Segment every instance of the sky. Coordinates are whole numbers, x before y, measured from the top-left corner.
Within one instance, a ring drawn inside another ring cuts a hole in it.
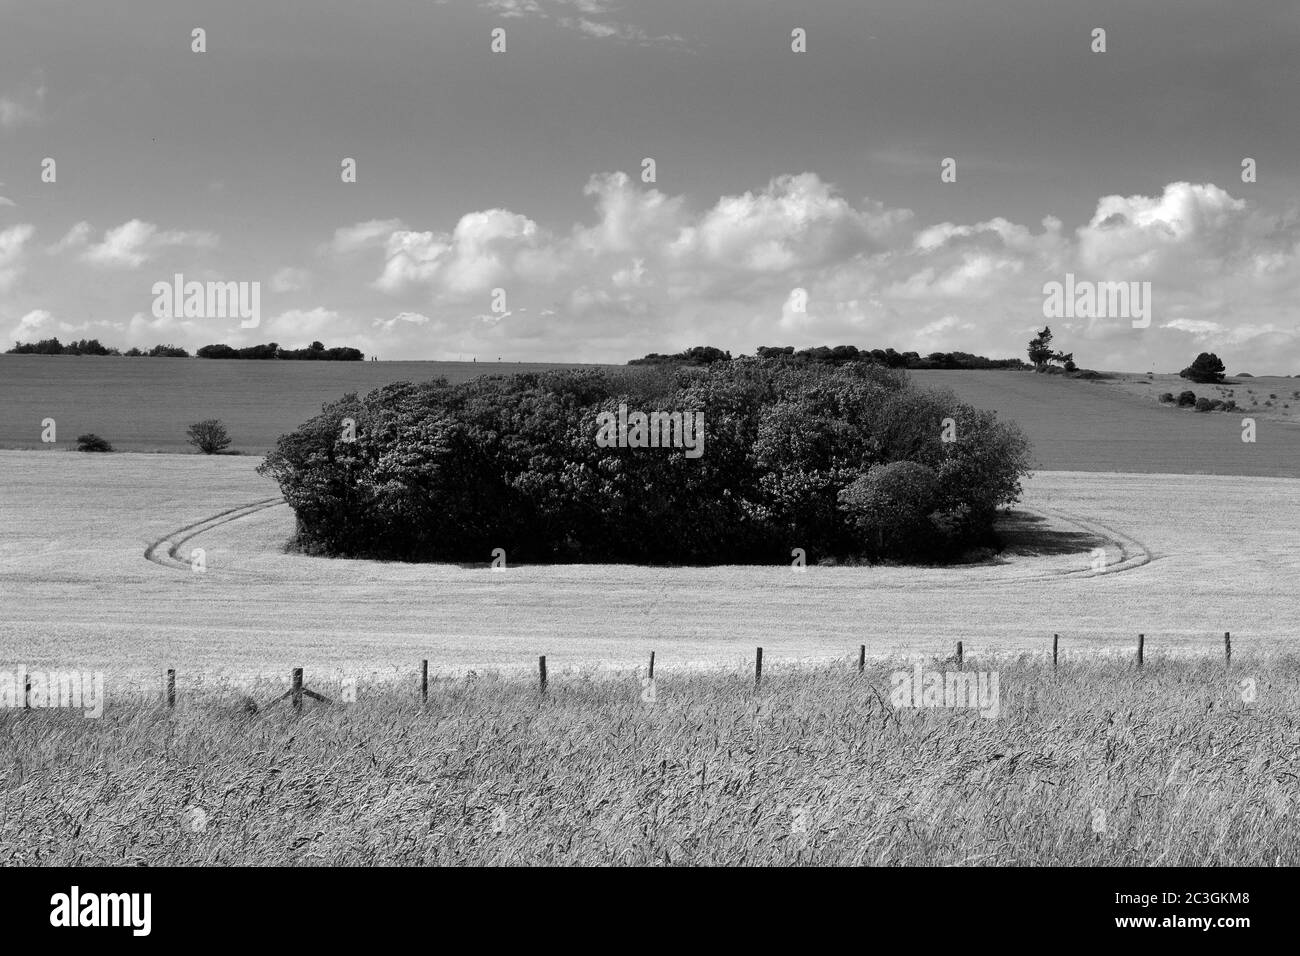
[[[1233,372],[1300,374],[1300,3],[1288,0],[660,0],[276,0],[136,0],[120,5],[0,0],[0,341],[95,337],[110,345],[349,345],[386,359],[614,362],[703,344],[751,354],[758,345],[837,345],[1019,356],[1044,323],[1084,368],[1177,371],[1203,350],[1217,352]],[[1150,283],[1150,321],[1096,314],[1046,318],[1044,285],[1074,282]],[[183,281],[260,283],[260,322],[158,309],[154,283]]]

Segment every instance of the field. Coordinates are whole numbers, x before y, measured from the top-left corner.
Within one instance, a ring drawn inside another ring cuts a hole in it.
[[[363,393],[389,382],[446,376],[453,383],[477,375],[562,366],[483,363],[389,362],[370,363],[278,362],[23,356],[0,355],[0,448],[41,448],[41,420],[55,418],[61,448],[74,447],[77,435],[92,431],[108,439],[118,450],[189,452],[184,435],[187,425],[210,417],[224,420],[234,440],[232,451],[264,454],[276,440],[318,412],[321,405],[351,391]],[[963,400],[1021,424],[1033,443],[1038,467],[1048,470],[1239,475],[1300,476],[1300,402],[1230,414],[1202,414],[1159,406],[1154,395],[1187,387],[1210,396],[1210,386],[1193,386],[1176,376],[1160,376],[1149,387],[1141,376],[1124,376],[1113,382],[1090,382],[1016,372],[919,371],[911,374],[922,385],[951,389]],[[1239,405],[1250,405],[1245,389],[1254,389],[1262,403],[1270,393],[1287,396],[1300,387],[1300,380],[1259,378],[1235,386]],[[1241,418],[1248,414],[1258,420],[1257,442],[1241,442]]]
[[[772,672],[756,693],[747,674],[670,675],[657,680],[652,697],[637,679],[555,682],[543,700],[532,685],[491,679],[436,682],[423,712],[410,687],[361,688],[357,704],[249,717],[209,702],[112,710],[100,721],[51,712],[0,713],[0,858],[11,864],[668,864],[1296,865],[1299,845],[1294,718],[1300,674],[1295,658],[1244,659],[1225,675],[1222,664],[1155,660],[1139,672],[1130,664],[1051,665],[968,661],[967,667],[998,668],[1002,715],[989,720],[968,709],[893,708],[889,669]]]
[[[655,649],[662,668],[744,662],[760,644],[773,661],[843,658],[865,642],[873,656],[948,653],[958,638],[974,653],[1044,651],[1055,632],[1069,651],[1130,652],[1139,631],[1156,647],[1176,652],[1216,647],[1225,629],[1256,650],[1288,646],[1300,613],[1300,595],[1286,585],[1300,574],[1300,496],[1293,478],[1041,472],[1029,481],[1021,517],[1007,525],[1010,546],[1001,563],[950,568],[851,567],[792,567],[643,568],[628,566],[508,566],[505,571],[468,567],[317,559],[283,553],[294,525],[287,506],[242,507],[275,499],[276,486],[255,474],[253,457],[224,457],[0,451],[6,506],[0,513],[0,660],[101,669],[156,681],[163,667],[177,667],[181,686],[220,675],[285,672],[298,664],[321,676],[409,673],[426,657],[436,672],[490,667],[529,668],[545,653],[554,667],[636,667]],[[195,574],[187,565],[195,548],[204,550],[207,571]],[[1096,548],[1103,549],[1105,569],[1092,569]]]
[[[454,383],[482,374],[498,374],[574,366],[533,363],[253,361],[72,356],[62,357],[0,355],[0,448],[41,448],[41,420],[55,418],[62,447],[75,447],[76,436],[91,431],[109,439],[121,451],[190,452],[185,435],[187,425],[212,417],[224,420],[234,440],[230,450],[254,454],[266,453],[278,438],[319,412],[322,404],[352,391],[363,393],[398,380],[421,381],[443,376]]]
[[[1296,864],[1295,735],[1300,559],[1300,427],[1262,417],[1258,444],[1240,443],[1238,416],[1176,412],[1140,395],[1137,383],[1091,383],[1011,373],[917,373],[916,377],[1023,422],[1042,466],[1002,527],[1007,547],[996,562],[951,568],[818,566],[671,568],[612,566],[462,566],[326,560],[286,553],[294,519],[252,456],[0,450],[0,669],[103,671],[108,705],[98,721],[60,710],[0,711],[0,858],[12,863],[343,863]],[[338,394],[388,381],[401,366],[277,364],[271,371],[304,378],[278,384],[263,364],[140,360],[143,366],[202,370],[203,384],[147,382],[132,394],[111,374],[96,391],[51,379],[0,380],[0,422],[16,436],[12,415],[60,417],[61,438],[91,428],[122,444],[173,449],[187,419],[224,416],[255,450]],[[896,708],[888,702],[892,671],[913,665],[946,671],[960,639],[968,672],[1000,675],[999,718],[964,709]],[[266,710],[295,666],[336,704]],[[427,709],[418,703],[418,663],[427,658],[433,677]],[[176,668],[177,709],[161,706],[164,669]],[[537,692],[537,656],[547,655],[550,680],[545,698]],[[764,647],[763,686],[753,687],[754,647]],[[649,652],[657,654],[652,700],[643,681]],[[1133,666],[1137,633],[1146,634],[1146,667]],[[1232,670],[1223,668],[1223,631],[1233,632]],[[1051,635],[1061,635],[1061,668],[1051,668]],[[867,645],[867,673],[855,672],[858,645]]]

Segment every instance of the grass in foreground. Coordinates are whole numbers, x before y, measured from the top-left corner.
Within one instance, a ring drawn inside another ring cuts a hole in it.
[[[428,708],[421,711],[414,682],[360,687],[357,703],[309,707],[300,719],[285,704],[250,718],[224,697],[182,702],[172,714],[152,703],[111,703],[100,721],[58,711],[0,712],[0,861],[9,864],[674,864],[1295,865],[1300,857],[1297,786],[1300,769],[1300,659],[1288,656],[1237,660],[1228,674],[1221,662],[1151,659],[1143,671],[1117,662],[1064,663],[1056,673],[1039,661],[966,662],[967,671],[998,670],[1001,716],[989,719],[970,709],[898,709],[890,701],[892,667],[770,669],[757,693],[747,673],[660,674],[651,704],[638,674],[613,679],[555,675],[543,700],[533,682],[484,676],[432,683]]]

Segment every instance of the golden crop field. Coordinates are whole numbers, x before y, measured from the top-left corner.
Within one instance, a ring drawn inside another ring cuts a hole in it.
[[[945,568],[790,566],[655,568],[613,565],[530,566],[468,567],[312,558],[286,552],[294,519],[252,457],[47,451],[0,451],[0,660],[8,670],[102,672],[104,707],[99,720],[65,709],[0,709],[0,859],[21,864],[581,864],[1296,864],[1296,634],[1300,479],[1281,477],[1044,471],[1027,481],[1025,500],[1002,525],[1008,546],[995,563]],[[895,673],[916,667],[951,676],[955,641],[964,642],[963,673],[1000,680],[996,720],[966,708],[897,706],[890,695]],[[332,704],[274,705],[295,666]],[[175,668],[176,708],[165,707],[163,673]],[[420,704],[419,661],[430,661],[429,701]],[[753,685],[754,647],[764,647],[763,684]],[[538,692],[537,656],[548,657],[548,690]],[[1232,667],[1224,667],[1223,631],[1233,632]],[[1051,635],[1060,634],[1061,667],[1051,667]],[[1137,633],[1145,634],[1145,667],[1135,667]],[[857,647],[866,645],[867,669],[857,674]]]
[[[196,681],[306,669],[322,677],[410,674],[424,658],[436,674],[486,668],[534,668],[538,654],[548,654],[552,668],[637,666],[654,650],[664,673],[686,666],[740,664],[762,645],[771,662],[845,659],[865,643],[872,657],[947,653],[962,639],[970,653],[1046,652],[1056,632],[1066,653],[1130,654],[1141,631],[1153,650],[1216,653],[1224,631],[1232,631],[1241,650],[1288,648],[1300,613],[1300,597],[1290,585],[1300,574],[1300,482],[1285,478],[1042,472],[1027,482],[1024,509],[1006,527],[1009,547],[997,563],[956,567],[825,567],[755,566],[652,568],[613,565],[510,566],[502,571],[473,567],[319,559],[284,553],[293,518],[250,457],[12,452],[0,452],[5,498],[0,517],[0,660],[101,669],[152,684],[164,668],[175,667],[182,692]],[[206,571],[190,570],[194,549],[203,549]]]
[[[487,678],[435,681],[423,709],[411,685],[359,686],[357,703],[249,716],[210,700],[108,710],[100,721],[52,712],[0,713],[0,854],[10,864],[88,865],[260,864],[411,865],[451,864],[1294,865],[1297,861],[1297,660],[1248,656],[1232,664],[1152,658],[1140,672],[1127,662],[1064,664],[1055,672],[1044,662],[967,660],[967,668],[999,668],[1001,707],[997,720],[967,709],[893,707],[890,667],[776,670],[755,690],[747,673],[666,674],[650,693],[636,678],[557,681],[543,698],[532,683]]]

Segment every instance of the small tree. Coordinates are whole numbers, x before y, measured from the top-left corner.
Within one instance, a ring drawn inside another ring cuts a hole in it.
[[[93,433],[87,433],[77,437],[78,446],[78,450],[84,452],[112,452],[113,448],[109,442]]]
[[[1028,356],[1033,365],[1040,368],[1052,360],[1054,353],[1050,346],[1053,336],[1049,327],[1044,327],[1028,345]]]
[[[190,426],[187,431],[188,441],[203,453],[209,455],[219,453],[231,444],[231,440],[221,420],[206,420]]]
[[[1225,365],[1214,353],[1203,352],[1199,354],[1191,365],[1180,372],[1180,376],[1202,384],[1212,384],[1221,383],[1224,379]]]

